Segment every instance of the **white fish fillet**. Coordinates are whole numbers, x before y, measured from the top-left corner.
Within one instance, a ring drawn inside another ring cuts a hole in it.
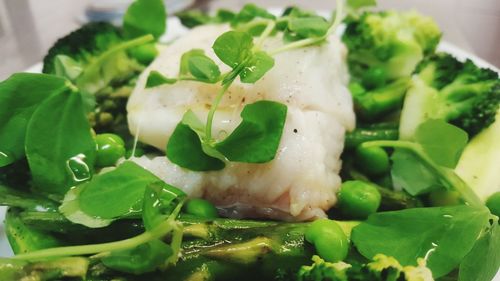
[[[203,197],[213,202],[231,217],[263,217],[288,220],[304,220],[325,216],[325,211],[336,203],[335,193],[339,189],[341,180],[338,174],[341,167],[340,156],[343,149],[345,131],[354,129],[355,121],[351,97],[347,88],[348,74],[345,62],[346,50],[337,37],[332,36],[326,44],[290,51],[276,55],[274,68],[255,84],[245,84],[235,81],[222,101],[215,117],[213,126],[214,136],[222,138],[242,121],[239,115],[245,105],[263,99],[280,102],[288,105],[288,114],[278,153],[273,161],[263,164],[230,163],[223,170],[215,172],[194,172],[183,169],[173,164],[165,157],[146,158],[142,157],[134,160],[171,184],[181,188],[193,197]],[[133,135],[139,132],[138,140],[164,150],[169,138],[177,124],[188,109],[193,110],[202,121],[206,120],[208,109],[220,86],[188,81],[146,89],[144,85],[150,70],[156,70],[168,77],[178,76],[180,58],[183,53],[194,48],[203,49],[214,61],[219,62],[211,48],[216,37],[229,29],[223,25],[208,25],[193,29],[188,34],[174,42],[164,50],[141,76],[127,106],[129,127]],[[283,45],[281,38],[269,38],[263,46],[267,51]],[[229,70],[227,66],[220,64],[222,72]]]

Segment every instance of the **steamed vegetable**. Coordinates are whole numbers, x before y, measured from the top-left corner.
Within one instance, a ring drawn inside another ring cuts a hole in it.
[[[442,119],[463,129],[472,137],[491,125],[495,120],[495,116],[500,105],[500,80],[498,74],[491,70],[478,68],[472,61],[460,62],[451,55],[441,53],[427,59],[419,65],[412,83],[413,84],[407,95],[401,117],[400,134],[402,139],[412,139],[416,128],[427,120],[434,119]]]

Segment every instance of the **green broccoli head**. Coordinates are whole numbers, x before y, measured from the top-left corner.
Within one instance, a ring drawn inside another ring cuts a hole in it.
[[[93,22],[85,25],[57,41],[50,49],[43,61],[43,73],[52,74],[56,74],[55,64],[56,58],[59,55],[67,56],[80,63],[87,64],[93,58],[106,51],[112,46],[117,44],[123,41],[120,29],[107,22]]]
[[[103,92],[109,92],[108,88],[118,89],[125,85],[126,86],[141,73],[145,66],[151,62],[157,54],[154,44],[154,37],[150,35],[129,39],[122,36],[122,30],[105,21],[87,24],[57,41],[49,51],[44,60],[43,72],[64,77],[76,85],[83,95],[86,111],[92,111],[96,104],[96,96],[102,96]]]
[[[416,12],[407,12],[385,11],[383,12],[366,12],[358,18],[348,18],[346,21],[347,27],[342,39],[349,49],[348,59],[351,72],[354,76],[360,76],[366,70],[374,67],[383,68],[387,74],[389,79],[394,79],[411,75],[418,63],[427,55],[433,53],[441,37],[441,33],[437,25],[433,19],[424,16]]]
[[[343,262],[331,263],[325,261],[318,256],[312,256],[313,264],[310,266],[302,266],[299,271],[297,277],[297,281],[349,281],[346,273],[351,266]]]
[[[406,97],[401,119],[400,133],[403,138],[411,138],[417,126],[429,119],[442,119],[466,131],[472,137],[493,123],[500,104],[500,80],[498,74],[491,70],[480,68],[471,61],[460,62],[449,54],[440,53],[432,56],[422,62],[417,68],[416,75],[413,79],[413,84]]]

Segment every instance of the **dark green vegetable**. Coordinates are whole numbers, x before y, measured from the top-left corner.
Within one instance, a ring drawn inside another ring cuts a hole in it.
[[[384,149],[377,147],[367,148],[360,146],[355,150],[355,163],[359,170],[366,174],[370,176],[375,176],[382,175],[389,172],[390,168],[389,157],[387,153]]]
[[[133,48],[132,48],[128,51],[130,55],[142,64],[144,65],[148,65],[155,59],[158,54],[158,50],[155,43],[148,43],[150,44],[146,44]]]
[[[218,217],[218,213],[216,207],[210,202],[206,200],[194,198],[195,199],[192,199],[188,200],[184,206],[184,211],[188,214],[203,218],[212,219],[214,219]]]
[[[345,140],[345,147],[348,149],[355,148],[364,142],[380,140],[397,140],[399,135],[397,125],[394,126],[390,125],[378,127],[376,126],[364,126],[362,125],[357,127],[354,131],[346,133]]]
[[[490,210],[491,213],[497,216],[500,216],[500,192],[497,192],[493,194],[486,200],[486,205]]]
[[[132,38],[151,34],[157,39],[166,32],[166,19],[167,15],[163,0],[135,0],[128,8],[123,19],[123,25],[124,31],[127,37]]]
[[[414,136],[416,128],[427,120],[434,119],[440,119],[448,122],[466,131],[471,137],[482,131],[495,121],[495,116],[500,104],[500,80],[497,73],[491,70],[479,68],[472,61],[460,62],[451,55],[440,53],[429,58],[422,62],[416,71],[417,75],[413,78],[412,87],[408,92],[401,118],[400,132],[403,139],[410,139]]]
[[[358,181],[347,181],[342,184],[340,191],[338,195],[339,199],[339,206],[343,214],[349,218],[364,219],[371,214],[376,212],[380,205],[381,201],[381,196],[376,186],[368,182]]]
[[[5,219],[5,232],[10,245],[14,253],[17,254],[27,253],[43,249],[56,247],[64,245],[64,243],[49,233],[31,228],[24,223],[19,216],[19,209],[10,208],[7,213]]]
[[[307,228],[305,232],[305,239],[314,245],[319,256],[325,260],[331,262],[336,262],[344,260],[347,256],[349,249],[349,242],[343,230],[335,221],[327,219],[320,219],[311,223]]]
[[[111,166],[115,165],[117,161],[125,155],[125,144],[122,138],[115,134],[100,134],[95,137],[95,139],[97,146],[96,165],[100,167],[104,167]]]
[[[54,260],[32,262],[27,262],[16,260],[0,258],[0,280],[37,280],[42,281],[74,279],[75,278],[79,280],[85,278],[89,267],[89,261],[87,258],[79,257],[71,257]]]

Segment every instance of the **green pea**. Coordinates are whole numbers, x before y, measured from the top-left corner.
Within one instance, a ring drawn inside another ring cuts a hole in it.
[[[390,164],[389,157],[387,153],[383,148],[377,147],[365,147],[361,145],[356,148],[355,155],[355,164],[358,169],[362,172],[370,176],[379,176],[389,172],[390,168]]]
[[[500,216],[500,192],[496,192],[488,198],[486,202],[486,206],[490,209],[491,213],[497,216]]]
[[[111,166],[116,164],[117,160],[125,155],[125,148],[123,139],[117,135],[113,134],[98,134],[95,139],[97,146],[97,152],[96,165],[100,167],[104,167]]]
[[[371,214],[376,212],[380,205],[381,201],[381,195],[376,186],[370,183],[361,181],[347,181],[342,184],[341,189],[338,195],[339,199],[339,206],[342,213],[349,218],[358,219],[365,219]]]
[[[305,232],[305,239],[314,245],[318,255],[325,260],[331,262],[336,262],[344,260],[348,254],[349,244],[347,237],[340,226],[334,221],[327,219],[320,219],[311,223],[307,228]]]
[[[140,157],[146,154],[144,148],[140,147],[136,147],[134,153],[133,157]],[[132,155],[133,149],[129,149],[131,150],[127,150],[125,156],[128,159],[132,157]]]
[[[218,217],[218,213],[216,207],[210,202],[206,200],[202,199],[194,198],[196,199],[190,199],[184,206],[184,211],[188,214],[189,214],[200,217],[205,218],[213,219]]]
[[[156,57],[158,55],[158,51],[155,44],[153,43],[149,43],[151,44],[147,44],[136,47],[129,50],[130,55],[136,59],[141,63],[147,65],[151,63]]]
[[[376,67],[372,67],[363,73],[362,81],[363,85],[367,88],[372,89],[384,86],[386,84],[387,80],[387,73],[385,69],[384,68]]]

